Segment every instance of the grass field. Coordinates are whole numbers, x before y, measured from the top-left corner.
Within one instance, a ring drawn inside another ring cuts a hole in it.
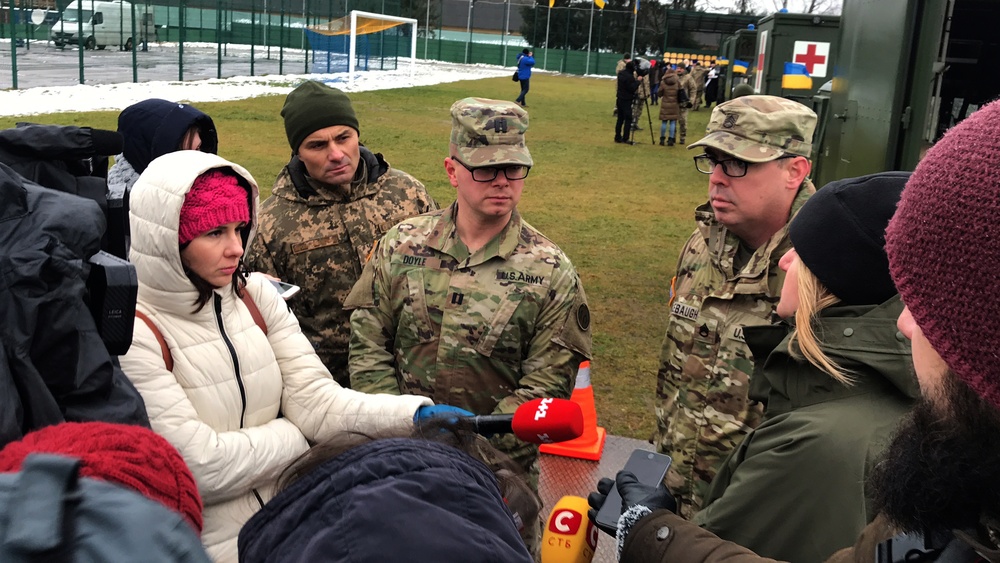
[[[694,229],[693,208],[706,200],[707,178],[696,171],[691,158],[697,151],[651,145],[645,113],[635,147],[613,143],[613,82],[605,80],[535,74],[528,97],[530,120],[527,142],[535,163],[527,182],[520,208],[527,220],[561,246],[571,258],[582,277],[592,311],[594,338],[593,382],[600,424],[613,433],[645,440],[654,428],[655,375],[665,323],[669,284],[679,248]],[[450,130],[449,106],[457,99],[468,96],[514,99],[519,88],[506,77],[414,88],[351,94],[360,121],[362,142],[376,152],[382,152],[390,163],[422,180],[442,207],[455,199],[442,167]],[[197,104],[199,108],[213,117],[220,135],[220,155],[249,169],[261,185],[262,198],[269,194],[271,183],[290,155],[279,113],[284,97],[265,97],[240,101]],[[0,118],[2,129],[23,121],[116,129],[117,111]],[[698,139],[704,131],[710,111],[690,112],[688,143]],[[658,143],[657,107],[650,110]]]

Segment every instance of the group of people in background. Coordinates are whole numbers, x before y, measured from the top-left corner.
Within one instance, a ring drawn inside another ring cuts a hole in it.
[[[642,130],[641,123],[642,111],[650,112],[649,104],[659,104],[660,135],[659,146],[672,146],[686,143],[688,110],[698,111],[704,101],[707,108],[715,101],[715,92],[706,100],[706,83],[709,87],[717,77],[715,65],[708,69],[697,62],[670,63],[666,57],[661,61],[632,58],[630,54],[626,54],[616,65],[616,105],[614,113],[617,117],[615,132],[615,143],[635,144],[632,132]]]

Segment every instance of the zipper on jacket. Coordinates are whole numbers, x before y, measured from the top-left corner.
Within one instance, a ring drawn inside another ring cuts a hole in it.
[[[215,313],[218,326],[222,337],[230,353],[234,367],[236,381],[238,385],[240,393],[242,406],[241,405],[240,428],[244,428],[244,421],[247,404],[246,391],[242,379],[237,355],[234,347],[228,336],[224,327],[221,306],[221,298],[218,294],[213,292]]]

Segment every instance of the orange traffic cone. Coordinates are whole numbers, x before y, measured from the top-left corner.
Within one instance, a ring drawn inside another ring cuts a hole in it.
[[[606,437],[606,429],[597,426],[597,418],[593,392],[590,375],[590,361],[583,361],[579,368],[575,386],[570,399],[580,406],[584,417],[584,432],[579,438],[564,442],[541,445],[539,450],[543,453],[595,461],[600,460]]]

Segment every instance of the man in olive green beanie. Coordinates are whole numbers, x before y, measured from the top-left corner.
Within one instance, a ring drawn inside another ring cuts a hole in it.
[[[377,240],[391,227],[405,219],[438,208],[421,182],[404,172],[391,168],[381,154],[374,153],[360,143],[360,125],[349,98],[344,92],[309,79],[287,94],[281,113],[293,156],[277,177],[270,197],[261,205],[258,232],[247,253],[247,264],[252,270],[264,272],[300,287],[301,291],[289,301],[302,329],[333,376],[343,386],[348,387],[347,360],[350,331],[349,316],[343,309],[343,303],[361,273],[365,260]]]
[[[328,127],[339,125],[349,126],[360,133],[358,121],[350,100],[344,92],[316,81],[308,80],[294,89],[287,97],[280,114],[284,119],[286,134],[293,152],[297,151],[303,140],[313,132]]]

